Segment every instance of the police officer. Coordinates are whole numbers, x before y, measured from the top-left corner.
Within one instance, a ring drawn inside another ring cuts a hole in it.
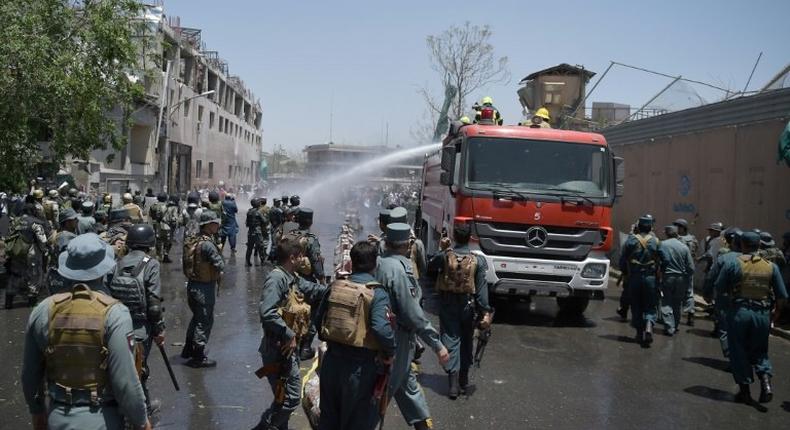
[[[259,423],[254,429],[264,430],[275,429],[287,429],[291,414],[299,405],[301,394],[301,386],[298,348],[301,338],[306,336],[310,325],[311,305],[317,306],[323,297],[325,290],[324,286],[309,281],[299,276],[297,270],[304,255],[304,248],[295,240],[285,238],[277,243],[278,264],[268,275],[265,280],[259,305],[260,318],[263,329],[263,335],[259,349],[264,367],[279,364],[278,371],[266,374],[275,397],[269,407],[262,415]]]
[[[300,198],[298,195],[294,195],[289,198],[289,205],[291,208],[295,208],[299,207],[300,203]]]
[[[6,239],[7,268],[9,272],[9,276],[5,299],[5,309],[13,308],[14,296],[22,291],[27,292],[28,305],[32,307],[37,302],[39,291],[43,283],[48,244],[48,237],[45,227],[46,221],[35,217],[36,209],[33,203],[25,203],[22,210],[22,215],[12,220],[10,237],[17,237],[13,239]]]
[[[688,228],[688,221],[682,218],[673,221],[673,225],[677,227],[678,233],[678,237],[677,239],[687,246],[691,252],[692,258],[696,259],[698,252],[698,241],[695,236],[689,233]],[[690,327],[694,325],[695,304],[694,299],[694,278],[692,273],[687,280],[687,292],[684,302],[683,311],[687,316],[687,323]]]
[[[216,288],[224,270],[225,262],[218,247],[213,239],[219,228],[220,218],[212,211],[206,210],[201,213],[199,220],[200,234],[191,246],[185,246],[187,254],[185,258],[184,272],[188,279],[187,287],[188,305],[193,315],[188,327],[184,348],[181,354],[182,358],[189,358],[187,365],[196,368],[215,367],[217,362],[206,357],[206,348],[213,324],[214,308],[217,292]]]
[[[127,210],[130,220],[134,223],[139,223],[144,222],[143,214],[142,210],[138,205],[134,203],[134,199],[131,193],[127,192],[128,193],[123,194],[122,199],[123,204],[122,208]]]
[[[378,404],[372,400],[377,377],[387,372],[379,367],[391,366],[395,351],[394,320],[386,291],[374,279],[378,253],[376,247],[366,241],[355,243],[350,252],[352,272],[348,279],[336,280],[330,287],[316,313],[316,324],[320,339],[327,342],[327,350],[322,362],[320,372],[320,415],[319,430],[374,430],[379,422]],[[351,313],[343,304],[347,302],[349,297],[363,297],[365,312]],[[360,332],[355,331],[352,340],[343,334],[349,327],[361,327]],[[359,321],[359,317],[368,317],[363,321]]]
[[[265,252],[269,246],[270,222],[270,218],[271,208],[267,204],[267,198],[262,196],[259,200],[259,210],[263,217],[264,222],[261,227],[262,237],[262,248]],[[265,256],[260,254],[256,248],[255,255],[263,260],[265,259]]]
[[[325,276],[323,264],[324,259],[321,254],[320,243],[317,237],[310,230],[313,223],[313,213],[312,209],[306,208],[300,208],[297,216],[298,228],[289,232],[285,237],[297,242],[304,248],[304,257],[297,268],[297,272],[303,277],[309,281],[323,284],[325,281]],[[311,345],[316,333],[315,326],[311,324],[308,334],[303,338],[300,347],[299,354],[301,360],[308,360],[314,357],[315,352]]]
[[[760,403],[766,403],[772,401],[772,389],[771,384],[772,368],[768,355],[768,342],[772,306],[780,310],[788,296],[778,268],[758,255],[760,240],[759,234],[752,232],[744,232],[741,237],[742,255],[734,259],[728,259],[722,268],[715,282],[715,288],[719,294],[729,294],[732,298],[732,303],[726,313],[730,352],[730,362],[733,376],[740,389],[735,398],[737,402],[753,404],[749,386],[753,381],[753,368],[761,383]]]
[[[236,254],[236,242],[238,231],[238,223],[236,219],[236,215],[238,212],[238,208],[236,204],[234,195],[228,192],[225,196],[222,206],[221,228],[219,237],[221,243],[220,247],[224,249],[226,238],[231,246],[231,253]]]
[[[163,263],[169,263],[172,261],[169,256],[175,234],[177,230],[181,225],[182,218],[182,214],[180,206],[180,200],[178,196],[174,194],[169,196],[165,212],[163,221],[169,228],[169,234],[164,236],[163,252],[164,254]]]
[[[103,213],[105,218],[109,217],[109,213],[113,208],[113,199],[111,194],[105,193],[102,198],[102,202],[100,206],[96,210],[95,215],[97,216]]]
[[[453,237],[455,244],[452,248],[449,238],[443,238],[440,243],[441,252],[431,259],[429,272],[436,281],[434,288],[439,293],[440,305],[440,320],[441,342],[447,347],[450,358],[445,370],[449,376],[449,397],[454,400],[468,387],[469,372],[473,359],[473,346],[476,316],[480,315],[480,327],[485,330],[491,323],[491,311],[488,298],[488,285],[486,279],[487,264],[483,257],[472,254],[468,246],[471,230],[469,224],[458,224],[453,227]]]
[[[731,306],[732,297],[728,294],[718,294],[714,287],[715,282],[722,268],[729,259],[737,259],[741,254],[741,238],[742,232],[739,228],[731,227],[724,231],[723,236],[727,244],[720,249],[716,262],[712,265],[705,278],[705,282],[703,288],[703,298],[709,303],[713,303],[714,315],[714,328],[711,336],[719,338],[723,356],[729,359],[729,346],[726,319],[726,312]]]
[[[760,233],[760,246],[759,255],[766,260],[775,264],[778,266],[781,274],[787,263],[784,254],[777,246],[772,236],[769,232],[764,231]]]
[[[423,242],[415,236],[413,229],[410,232],[410,250],[409,257],[412,263],[412,272],[415,278],[419,281],[421,276],[426,273],[427,265],[427,260],[425,254],[425,250]],[[408,224],[408,210],[403,207],[396,207],[389,211],[389,223],[404,223]],[[383,245],[383,241],[379,243]]]
[[[632,325],[636,330],[636,339],[644,348],[649,347],[653,340],[653,327],[657,319],[656,311],[658,298],[657,283],[657,277],[659,273],[659,240],[651,234],[654,221],[652,215],[645,215],[639,218],[637,225],[638,233],[629,237],[624,245],[620,260],[620,267],[626,269],[632,316]]]
[[[108,227],[106,231],[99,235],[104,241],[110,244],[114,248],[116,257],[119,259],[126,255],[127,249],[125,241],[127,236],[128,230],[131,227],[130,216],[126,208],[113,209],[109,214],[108,223]]]
[[[698,259],[706,264],[704,272],[707,273],[715,261],[719,253],[719,248],[724,244],[720,237],[724,227],[723,223],[719,222],[713,222],[708,229],[708,234],[703,242],[703,250],[702,254]]]
[[[96,221],[93,215],[94,203],[90,201],[83,201],[81,207],[81,213],[78,217],[78,226],[77,230],[78,234],[91,233],[95,233],[95,227]]]
[[[416,379],[416,374],[411,366],[418,337],[435,352],[441,365],[446,366],[449,361],[449,353],[440,340],[439,335],[425,315],[419,303],[422,295],[419,285],[412,273],[411,262],[408,257],[410,226],[402,223],[387,224],[386,232],[385,253],[379,260],[375,279],[385,288],[390,298],[390,303],[397,318],[398,323],[396,331],[396,354],[391,373],[388,395],[394,397],[406,422],[418,429],[427,429],[433,427],[425,396]]]
[[[259,209],[261,201],[257,198],[251,199],[251,208],[247,211],[245,224],[247,228],[248,235],[247,242],[247,248],[245,258],[245,266],[252,266],[251,258],[254,250],[256,250],[262,266],[266,257],[263,232],[264,227],[267,223],[263,214]]]
[[[273,206],[269,213],[270,233],[271,245],[269,253],[269,260],[276,263],[276,251],[277,247],[276,244],[279,239],[278,233],[281,229],[281,227],[285,220],[284,213],[284,205],[281,199],[275,198],[273,201]]]
[[[155,245],[157,258],[163,262],[167,254],[165,251],[165,246],[171,233],[170,225],[166,224],[164,220],[167,209],[168,194],[161,192],[156,196],[156,202],[149,207],[148,214],[148,218],[152,225],[155,232],[156,245]]]
[[[76,212],[70,207],[60,211],[60,229],[54,236],[53,245],[54,255],[59,255],[66,250],[68,245],[77,235],[77,227],[78,217]],[[50,294],[58,294],[66,291],[69,286],[66,281],[62,278],[58,272],[58,258],[53,258],[49,267],[48,286]]]
[[[62,277],[76,284],[71,291],[46,298],[31,311],[26,332],[22,373],[22,387],[35,429],[121,429],[125,424],[135,429],[151,429],[147,419],[144,393],[137,377],[132,350],[134,343],[133,325],[128,309],[107,293],[102,278],[115,267],[114,250],[95,235],[90,233],[74,238],[59,258],[59,272]]]
[[[660,267],[662,272],[660,289],[662,294],[661,305],[662,320],[665,326],[665,332],[666,336],[672,336],[678,331],[681,318],[681,305],[685,302],[689,280],[693,277],[694,269],[694,261],[690,250],[687,245],[679,240],[679,229],[676,224],[665,227],[666,239],[659,244],[661,263]]]
[[[390,222],[390,210],[384,209],[379,212],[378,221],[380,232],[378,236],[371,234],[368,235],[368,241],[375,244],[379,251],[379,255],[382,255],[384,253],[385,249],[384,245],[386,241],[386,227]]]
[[[181,222],[184,226],[183,237],[184,242],[188,238],[198,236],[200,232],[199,218],[203,210],[197,203],[190,202],[184,210],[182,214],[182,218]]]
[[[127,237],[127,245],[130,252],[119,261],[109,283],[109,289],[112,296],[123,303],[129,310],[133,324],[135,343],[135,361],[144,393],[149,416],[159,410],[159,401],[151,399],[146,383],[150,374],[148,359],[153,342],[163,346],[165,339],[165,327],[162,302],[159,261],[147,254],[156,244],[156,233],[150,224],[136,224],[130,228]]]

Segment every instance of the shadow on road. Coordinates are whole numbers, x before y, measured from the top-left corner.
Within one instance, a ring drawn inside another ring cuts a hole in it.
[[[784,401],[781,406],[783,410],[787,411],[785,412],[790,412],[790,401]]]
[[[634,337],[630,336],[616,335],[611,334],[608,334],[604,335],[600,335],[597,337],[604,339],[621,342],[624,343],[636,344],[638,343]]]
[[[576,315],[560,312],[556,310],[539,308],[533,309],[529,303],[520,303],[498,303],[496,309],[494,324],[502,324],[520,326],[567,328],[591,328],[596,326],[595,322],[587,318],[583,315]]]
[[[418,375],[418,380],[422,386],[429,389],[435,393],[441,396],[447,396],[449,387],[448,386],[448,378],[447,374],[442,374],[422,373]]]
[[[698,385],[689,387],[683,390],[684,392],[709,399],[717,401],[728,402],[734,402],[734,396],[732,393],[717,389],[704,386]]]
[[[715,358],[707,357],[683,357],[682,360],[688,362],[698,364],[721,371],[726,372],[730,372],[730,363],[727,361]]]
[[[697,336],[707,338],[712,338],[711,333],[709,330],[705,330],[696,328],[692,328],[687,330],[684,332]]]

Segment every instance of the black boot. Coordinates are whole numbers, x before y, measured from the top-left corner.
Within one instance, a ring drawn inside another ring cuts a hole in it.
[[[246,259],[245,264],[246,267],[251,267],[252,265],[252,264],[249,259],[250,258]]]
[[[694,325],[694,315],[693,313],[689,313],[688,315],[687,313],[687,325],[691,327],[695,326]]]
[[[461,391],[461,392],[465,394],[469,385],[469,369],[463,369],[463,367],[459,373],[459,384]]]
[[[37,297],[36,295],[32,295],[28,297],[28,307],[34,307],[37,303]]]
[[[169,255],[165,254],[164,258],[163,259],[163,263],[171,263],[172,261],[169,257]]]
[[[759,401],[761,403],[767,403],[771,402],[773,396],[771,384],[771,377],[767,374],[759,375],[761,390]]]
[[[417,430],[428,430],[433,429],[432,421],[430,418],[423,421],[418,422],[414,424],[414,429]]]
[[[192,357],[194,353],[194,347],[191,341],[187,341],[184,346],[181,353],[181,357],[185,359],[188,359]]]
[[[203,347],[195,347],[194,352],[192,358],[185,365],[195,368],[205,368],[216,367],[217,363],[216,361],[208,359],[205,354],[205,351]]]
[[[13,307],[14,299],[14,295],[12,294],[7,294],[5,297],[5,309],[12,309]]]
[[[629,319],[627,317],[628,315],[628,309],[618,308],[617,313],[620,317],[621,322],[625,322]]]
[[[649,348],[653,341],[652,325],[653,327],[652,323],[648,322],[645,329],[643,336],[642,346],[647,348],[648,346]]]
[[[300,345],[299,356],[300,360],[305,361],[313,359],[315,356],[315,351],[312,347],[312,341],[306,338],[306,339],[302,340]]]
[[[459,376],[458,372],[450,372],[448,376],[449,382],[449,392],[448,397],[452,400],[457,399],[460,393],[459,380]]]
[[[735,397],[735,402],[738,403],[749,404],[754,403],[750,393],[750,388],[749,384],[739,384],[739,390]]]

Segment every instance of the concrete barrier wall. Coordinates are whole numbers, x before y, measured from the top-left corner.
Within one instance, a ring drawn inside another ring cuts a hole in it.
[[[615,154],[626,159],[625,195],[615,207],[614,218],[615,228],[624,233],[642,213],[650,213],[656,217],[659,228],[679,217],[689,220],[693,234],[704,239],[708,224],[716,221],[745,228],[759,228],[770,232],[777,238],[790,229],[790,170],[785,163],[777,164],[777,148],[779,136],[787,122],[787,117],[700,130],[669,136],[646,137],[621,145],[611,141]],[[637,121],[630,126],[639,126]]]

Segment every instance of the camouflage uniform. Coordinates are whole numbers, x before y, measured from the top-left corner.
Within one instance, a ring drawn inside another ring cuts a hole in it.
[[[35,304],[41,287],[43,283],[48,240],[44,225],[45,221],[29,215],[23,215],[12,220],[11,232],[17,232],[28,247],[27,255],[9,255],[7,265],[9,272],[9,278],[6,293],[7,301],[13,301],[13,296],[26,289],[29,304]]]

